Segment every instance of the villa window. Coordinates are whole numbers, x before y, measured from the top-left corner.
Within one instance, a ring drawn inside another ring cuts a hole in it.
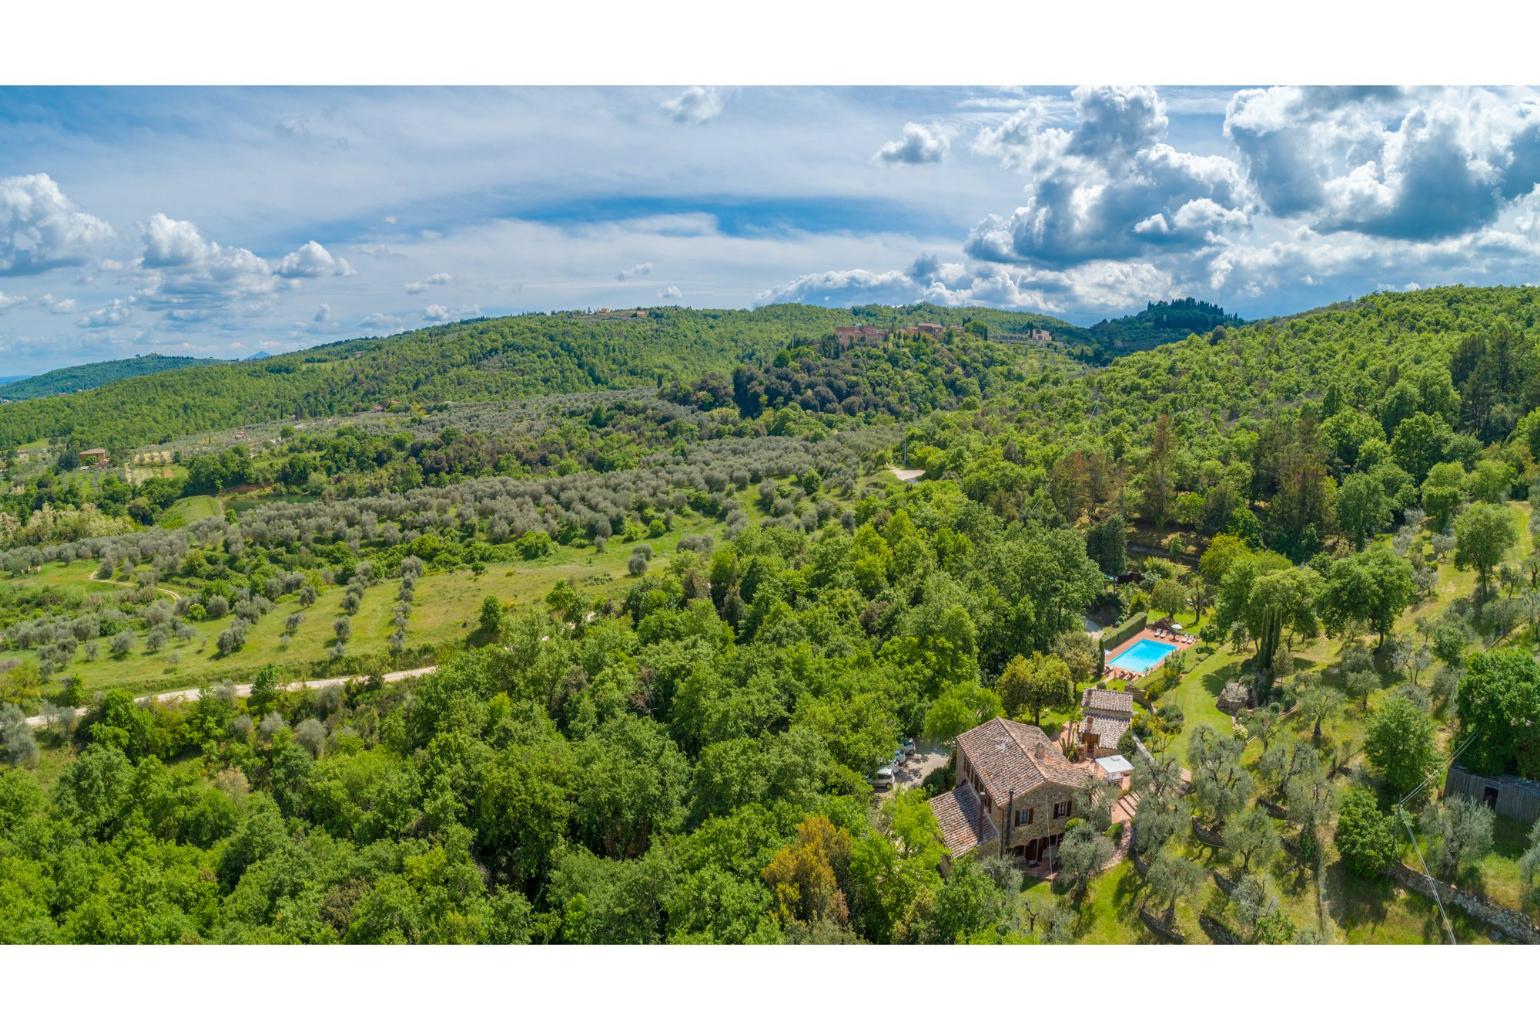
[[[1072,801],[1055,802],[1053,812],[1054,819],[1068,818],[1071,813],[1072,807]]]
[[[1021,826],[1031,825],[1033,819],[1033,809],[1029,807],[1015,810],[1015,826]]]

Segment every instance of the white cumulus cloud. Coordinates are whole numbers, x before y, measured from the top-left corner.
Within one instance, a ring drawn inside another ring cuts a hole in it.
[[[350,276],[355,273],[347,261],[332,254],[318,242],[311,240],[298,249],[279,260],[272,271],[281,278],[318,278],[328,276]]]
[[[35,305],[54,314],[70,314],[76,310],[77,304],[75,298],[62,298],[56,297],[51,293],[46,293],[36,298]]]
[[[722,111],[724,104],[723,98],[716,88],[709,86],[691,86],[677,97],[661,105],[663,112],[675,121],[684,124],[702,124],[714,118]]]
[[[431,274],[421,279],[405,284],[404,288],[408,294],[416,294],[424,292],[433,286],[446,285],[452,281],[452,276],[446,272],[440,272]]]
[[[792,302],[811,303],[839,307],[862,303],[882,303],[901,304],[916,300],[917,288],[915,281],[904,271],[876,271],[859,268],[805,274],[766,291],[757,298],[760,303]]]
[[[206,239],[195,224],[156,213],[144,227],[141,265],[146,279],[136,298],[148,309],[161,311],[169,321],[198,322],[233,309],[247,309],[265,304],[279,282],[267,262],[246,248],[227,246]]]
[[[1412,88],[1277,87],[1237,92],[1228,105],[1223,132],[1238,150],[1259,196],[1273,215],[1298,217],[1318,231],[1352,231],[1389,239],[1432,240],[1473,232],[1494,223],[1508,204],[1530,193],[1540,178],[1540,101],[1532,93],[1480,88]]]
[[[78,208],[48,174],[40,173],[0,178],[0,275],[23,275],[39,273],[53,268],[84,264],[114,234],[107,222]]]
[[[445,305],[439,304],[431,304],[426,307],[422,314],[422,319],[430,323],[439,324],[481,317],[482,312],[479,306],[472,306],[456,309],[452,309]]]
[[[281,284],[296,288],[300,280],[354,274],[350,265],[314,240],[272,263],[245,248],[225,245],[207,239],[194,223],[156,212],[145,225],[142,232],[143,250],[137,266],[143,280],[135,301],[146,310],[159,311],[170,321],[192,323],[230,315],[254,315],[267,309]]]
[[[939,163],[948,151],[950,143],[949,138],[937,129],[915,122],[909,122],[904,125],[901,138],[884,144],[874,155],[874,161],[889,164],[920,164]]]
[[[1228,157],[1196,154],[1175,149],[1165,139],[1169,120],[1157,91],[1143,87],[1080,87],[1072,93],[1077,124],[1068,130],[1048,125],[1044,106],[1026,107],[979,135],[974,149],[994,155],[1028,174],[1025,202],[1008,215],[988,215],[977,224],[964,247],[970,256],[983,261],[1064,269],[1090,261],[1145,259],[1155,251],[1204,244],[1218,230],[1243,228],[1250,222],[1251,191],[1239,166]]]
[[[132,299],[114,298],[108,304],[82,315],[76,322],[82,328],[98,329],[117,326],[125,322],[130,316],[133,306]]]

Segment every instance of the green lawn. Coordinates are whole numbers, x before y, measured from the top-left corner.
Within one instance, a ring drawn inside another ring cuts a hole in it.
[[[1131,861],[1124,861],[1094,878],[1083,900],[1076,906],[1079,916],[1074,929],[1075,943],[1108,944],[1152,943],[1156,939],[1139,918],[1140,905],[1147,901],[1144,883]],[[1287,856],[1282,854],[1270,867],[1260,870],[1272,894],[1297,928],[1317,926],[1316,894],[1312,878]],[[1222,913],[1223,894],[1211,875],[1204,878],[1193,893],[1177,903],[1176,927],[1190,944],[1212,943],[1198,916],[1205,911],[1220,913],[1221,921],[1233,924],[1233,920]],[[1219,867],[1234,879],[1241,875],[1220,854],[1196,841],[1187,842],[1186,854],[1209,870]],[[1052,883],[1037,880],[1025,890],[1030,896],[1047,897],[1053,893]],[[1161,915],[1157,903],[1150,902],[1152,914]]]
[[[1243,662],[1251,657],[1249,649],[1233,650],[1224,645],[1189,669],[1172,693],[1184,711],[1184,725],[1173,743],[1185,759],[1189,742],[1199,726],[1207,725],[1228,733],[1231,723],[1229,717],[1217,709],[1216,700],[1226,681],[1241,676]],[[1397,620],[1393,634],[1403,636],[1415,635],[1418,620],[1437,620],[1459,599],[1471,597],[1477,584],[1474,569],[1458,570],[1451,559],[1438,566],[1438,581],[1432,594],[1402,614]],[[1336,668],[1344,642],[1323,635],[1298,646],[1293,653],[1295,674],[1313,670],[1320,670],[1329,684],[1341,685]],[[1361,705],[1348,705],[1324,727],[1328,739],[1340,746],[1347,746],[1356,752],[1363,735],[1364,710]],[[1519,540],[1509,559],[1520,563],[1533,549],[1528,530],[1529,502],[1508,502]],[[1404,677],[1386,669],[1381,694],[1399,685]],[[1422,672],[1422,683],[1430,682],[1436,671],[1436,665]],[[1139,684],[1146,687],[1161,675],[1158,670]],[[1194,613],[1184,612],[1177,617],[1188,626]],[[1375,638],[1365,636],[1364,642],[1372,646]],[[1370,708],[1379,695],[1370,698]]]
[[[1239,676],[1241,663],[1248,656],[1245,652],[1233,653],[1224,647],[1198,660],[1168,695],[1175,698],[1183,713],[1182,728],[1171,744],[1185,763],[1190,741],[1200,726],[1208,726],[1226,736],[1233,731],[1232,717],[1217,708],[1217,699],[1228,681]],[[1187,652],[1189,661],[1199,657],[1201,645]],[[1146,682],[1157,681],[1161,671],[1157,670]]]
[[[96,581],[91,578],[97,567],[96,563],[88,561],[78,561],[67,563],[49,563],[30,575],[13,581],[18,585],[34,587],[53,587],[67,590],[74,589],[84,592],[110,592],[121,589],[120,585]]]
[[[223,516],[223,505],[217,497],[205,495],[193,495],[178,499],[159,516],[156,523],[165,528],[176,528],[193,523],[205,518]]]
[[[1324,905],[1329,939],[1354,943],[1436,943],[1444,940],[1434,902],[1398,888],[1385,879],[1365,880],[1349,875],[1335,859],[1326,869]],[[1215,703],[1226,682],[1240,676],[1251,651],[1224,646],[1204,656],[1203,644],[1188,653],[1193,664],[1169,694],[1183,710],[1183,728],[1170,744],[1185,761],[1192,737],[1201,725],[1229,733],[1233,722]],[[1101,876],[1091,887],[1078,939],[1103,943],[1140,941],[1149,936],[1137,919],[1137,874],[1126,864]],[[1501,905],[1518,907],[1521,887],[1517,860],[1525,848],[1527,828],[1500,819],[1493,851],[1470,876],[1470,884]],[[1315,876],[1285,853],[1267,872],[1271,890],[1297,927],[1319,926]],[[1475,573],[1447,561],[1439,566],[1435,591],[1397,620],[1394,635],[1413,636],[1419,619],[1435,620],[1460,600],[1471,597],[1476,587]],[[1360,762],[1365,706],[1354,702],[1345,706],[1323,727],[1327,746]],[[1341,685],[1337,667],[1344,642],[1322,636],[1299,645],[1293,653],[1295,673],[1319,670],[1329,683]],[[1177,924],[1190,942],[1208,940],[1197,923],[1197,913],[1219,902],[1218,887],[1210,879],[1178,907]],[[1508,560],[1520,562],[1532,551],[1528,529],[1529,503],[1509,502],[1519,541]],[[1489,942],[1485,929],[1452,910],[1451,918],[1458,941]],[[1382,670],[1382,689],[1368,699],[1369,710],[1405,679],[1398,671]],[[1225,857],[1193,843],[1189,854],[1209,867],[1226,868]],[[1159,670],[1139,684],[1147,689],[1159,682]],[[1430,682],[1437,669],[1431,667],[1422,673],[1422,683]],[[1176,616],[1185,626],[1193,621],[1191,612]],[[1308,733],[1308,726],[1292,725],[1294,732]]]
[[[1523,883],[1518,861],[1527,848],[1531,829],[1529,825],[1499,816],[1496,820],[1493,837],[1493,851],[1480,863],[1473,878],[1474,884],[1489,899],[1508,908],[1521,909],[1536,919],[1540,919],[1540,904],[1524,899]]]
[[[1084,899],[1077,906],[1079,916],[1075,928],[1076,943],[1109,944],[1143,943],[1151,936],[1137,918],[1138,896],[1142,885],[1130,862],[1124,861],[1093,880]],[[1046,897],[1052,895],[1052,883],[1040,881],[1027,889],[1029,895]]]
[[[1327,868],[1328,908],[1340,931],[1341,939],[1354,944],[1445,944],[1437,906],[1431,899],[1403,890],[1384,878],[1369,880],[1349,874],[1339,861]],[[1492,943],[1491,938],[1481,926],[1464,917],[1458,909],[1448,908],[1457,943]]]

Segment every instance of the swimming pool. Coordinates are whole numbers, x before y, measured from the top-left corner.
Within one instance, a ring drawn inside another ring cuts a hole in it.
[[[1108,662],[1109,666],[1141,675],[1158,665],[1172,652],[1177,650],[1176,645],[1148,639],[1142,639]]]

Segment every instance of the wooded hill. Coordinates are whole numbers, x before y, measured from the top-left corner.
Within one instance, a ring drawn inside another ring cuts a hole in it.
[[[1237,326],[1243,324],[1243,320],[1216,305],[1189,297],[1179,300],[1150,302],[1142,312],[1096,323],[1086,331],[1097,347],[1099,355],[1109,360],[1117,355],[1177,340],[1191,334],[1205,334],[1220,326]]]
[[[215,363],[215,359],[149,354],[132,358],[75,365],[0,384],[0,400],[17,401],[93,389],[118,381],[191,366]]]
[[[100,386],[86,395],[38,396],[35,384],[30,402],[0,409],[0,448],[43,439],[68,439],[74,447],[122,448],[167,441],[177,436],[289,417],[328,417],[399,402],[483,401],[600,389],[654,386],[711,372],[729,373],[738,363],[768,358],[795,341],[824,339],[838,326],[856,323],[897,329],[928,321],[949,325],[970,324],[975,332],[1004,337],[1008,346],[1033,349],[1090,343],[1084,330],[1040,314],[921,305],[832,309],[800,305],[773,305],[751,310],[662,309],[519,315],[422,329],[386,338],[354,339],[254,361],[202,364],[130,384],[104,382],[59,387],[61,391]],[[1034,329],[1049,331],[1056,343],[1019,341]],[[65,382],[64,369],[52,381]]]

